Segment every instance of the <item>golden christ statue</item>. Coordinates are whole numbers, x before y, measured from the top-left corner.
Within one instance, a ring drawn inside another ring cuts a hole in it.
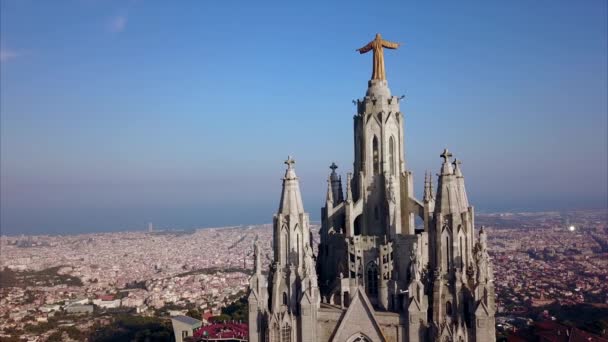
[[[393,49],[397,49],[400,44],[398,43],[390,42],[382,39],[381,35],[377,33],[374,40],[369,43],[365,46],[361,48],[356,50],[363,54],[373,50],[373,67],[372,80],[386,80],[385,68],[384,63],[383,48]]]

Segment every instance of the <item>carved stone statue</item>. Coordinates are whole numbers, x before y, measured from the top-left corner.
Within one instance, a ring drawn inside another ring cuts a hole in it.
[[[410,275],[415,279],[419,280],[420,278],[420,265],[418,255],[418,250],[417,243],[414,243],[410,255]]]
[[[361,48],[356,50],[362,54],[366,53],[373,50],[373,67],[372,80],[386,80],[385,66],[384,65],[383,48],[393,49],[397,49],[400,44],[384,40],[379,33],[377,33],[374,40],[370,42],[365,46]]]

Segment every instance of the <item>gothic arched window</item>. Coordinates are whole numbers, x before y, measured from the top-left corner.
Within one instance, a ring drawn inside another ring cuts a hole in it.
[[[373,174],[376,175],[380,173],[380,167],[379,162],[380,164],[379,157],[379,153],[378,140],[376,136],[374,135],[372,142],[372,146],[373,150],[372,154],[373,158]]]
[[[463,249],[463,240],[462,235],[459,239],[460,257],[460,264],[461,272],[464,268],[465,260],[465,257]]]
[[[284,226],[281,233],[280,242],[279,252],[281,256],[280,260],[283,265],[287,265],[288,264],[289,252],[289,240],[286,226]]]
[[[283,294],[283,305],[287,305],[287,294],[285,291]]]
[[[446,255],[446,270],[449,270],[450,268],[450,241],[449,236],[446,236],[446,249],[445,247]]]
[[[301,257],[300,252],[300,236],[298,233],[296,236],[297,242],[296,249],[296,253],[298,264],[299,265],[301,264],[300,257]]]
[[[290,328],[289,324],[285,324],[282,329],[281,332],[281,342],[291,342],[291,326]]]
[[[394,144],[394,138],[391,136],[389,140],[389,153],[390,171],[391,175],[395,175],[396,169],[395,161]]]
[[[368,264],[367,269],[367,286],[368,294],[371,295],[377,295],[378,291],[378,268],[376,263],[372,261]]]
[[[450,301],[447,301],[446,304],[446,315],[451,316],[452,314],[452,305]]]

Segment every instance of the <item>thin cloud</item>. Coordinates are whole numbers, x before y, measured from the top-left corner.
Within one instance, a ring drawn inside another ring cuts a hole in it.
[[[127,16],[125,15],[119,15],[112,18],[111,19],[108,24],[108,30],[113,33],[119,33],[125,30],[127,23]]]
[[[12,59],[14,59],[21,55],[16,51],[8,49],[0,49],[0,62],[6,62]]]

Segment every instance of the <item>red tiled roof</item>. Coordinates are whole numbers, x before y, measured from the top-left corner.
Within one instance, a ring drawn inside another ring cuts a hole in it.
[[[586,332],[577,328],[570,327],[551,321],[535,322],[536,334],[541,342],[608,342],[608,339]]]
[[[211,338],[221,338],[226,339],[231,338],[248,339],[248,325],[244,323],[216,323],[204,326],[203,326],[197,330],[194,334],[194,338],[200,338],[204,337]]]

